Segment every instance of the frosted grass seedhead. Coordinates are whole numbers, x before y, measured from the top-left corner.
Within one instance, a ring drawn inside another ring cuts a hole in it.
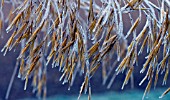
[[[64,0],[15,0],[11,1],[5,0],[1,0],[0,14],[1,12],[0,21],[0,34],[3,27],[3,23],[8,23],[8,27],[6,28],[6,32],[13,32],[2,50],[5,56],[7,52],[18,46],[21,46],[21,51],[17,59],[20,68],[19,69],[18,77],[25,81],[24,91],[26,90],[28,81],[32,80],[33,88],[33,92],[36,92],[39,98],[43,93],[44,99],[46,96],[47,66],[51,60],[52,64],[52,68],[57,67],[62,74],[59,80],[63,82],[63,84],[69,84],[68,90],[74,83],[75,77],[78,77],[78,73],[84,76],[84,81],[80,89],[80,94],[78,98],[79,99],[82,93],[88,93],[89,95],[88,99],[91,99],[91,84],[90,80],[99,68],[102,67],[102,73],[103,84],[110,88],[116,77],[121,73],[126,72],[126,76],[123,83],[122,90],[131,79],[133,88],[133,73],[137,67],[141,67],[141,73],[147,72],[145,76],[141,81],[139,85],[148,80],[148,82],[142,100],[148,94],[153,82],[155,88],[160,74],[158,73],[164,73],[163,85],[165,85],[168,78],[170,63],[170,58],[169,54],[170,48],[170,2],[167,0],[147,1],[149,0],[103,0],[99,1],[91,0],[70,0],[72,1]],[[146,60],[142,67],[138,65],[138,57],[146,50],[147,53]],[[6,4],[11,4],[11,9],[8,17],[4,20],[3,8]],[[142,22],[146,22],[140,32],[137,31]],[[8,98],[8,96],[13,78],[12,78],[9,87],[6,98]],[[131,27],[127,32],[124,30],[127,25]],[[169,90],[169,89],[160,96],[162,98]],[[163,51],[161,51],[160,47],[163,47]],[[110,84],[105,84],[107,80]],[[137,14],[134,18],[134,13]],[[157,60],[161,58],[160,62]]]

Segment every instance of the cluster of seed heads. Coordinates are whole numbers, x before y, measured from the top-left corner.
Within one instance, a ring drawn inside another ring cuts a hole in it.
[[[99,0],[101,1],[93,0],[1,0],[0,15],[0,32],[3,37],[2,30],[4,23],[8,23],[8,27],[6,28],[6,32],[12,32],[12,34],[1,51],[5,54],[18,46],[22,47],[18,57],[16,66],[19,66],[18,78],[25,80],[24,91],[27,87],[28,79],[32,79],[33,88],[33,92],[36,92],[38,97],[46,97],[47,66],[51,60],[52,64],[52,67],[57,67],[61,73],[63,73],[59,80],[69,85],[68,90],[73,85],[75,78],[79,75],[84,76],[84,81],[80,89],[79,98],[83,92],[88,93],[88,99],[91,99],[91,84],[90,80],[99,68],[102,67],[102,73],[103,84],[110,88],[116,77],[121,73],[126,72],[126,76],[123,83],[122,90],[131,78],[133,81],[133,73],[137,67],[141,67],[140,73],[144,73],[146,70],[146,74],[139,84],[140,86],[144,81],[148,81],[142,100],[149,93],[152,83],[156,87],[159,75],[164,73],[163,84],[164,86],[168,78],[170,66],[170,12],[169,14],[170,6],[170,0]],[[147,53],[146,60],[142,67],[138,65],[138,58],[143,52],[145,48]],[[6,19],[5,20],[3,9],[6,4],[11,4],[11,9]],[[129,20],[128,24],[130,27],[127,33],[124,29],[127,20]],[[144,24],[143,28],[138,33],[137,30],[139,25],[141,26],[142,20]],[[161,98],[170,91],[170,87],[159,97]],[[9,86],[6,98],[8,97],[11,86],[10,84]],[[138,14],[136,18],[132,17],[133,13]],[[128,19],[124,19],[125,15]],[[161,57],[161,61],[157,60]]]

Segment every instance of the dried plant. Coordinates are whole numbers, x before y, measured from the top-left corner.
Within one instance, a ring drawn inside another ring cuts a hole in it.
[[[1,7],[0,32],[2,28],[5,20],[10,25],[7,27],[6,32],[13,32],[2,50],[6,56],[6,53],[21,44],[21,51],[17,59],[17,63],[20,65],[18,77],[25,81],[24,91],[27,87],[28,79],[32,78],[33,87],[34,91],[37,91],[37,95],[46,97],[46,75],[47,66],[51,60],[52,62],[52,67],[58,67],[59,71],[63,73],[59,80],[69,84],[69,89],[73,84],[77,73],[84,76],[84,81],[80,89],[79,99],[83,91],[84,92],[89,94],[88,99],[91,99],[91,88],[90,81],[93,76],[99,67],[102,67],[102,72],[103,84],[106,84],[106,81],[109,81],[108,77],[112,77],[107,87],[110,88],[116,76],[122,72],[127,72],[122,86],[122,90],[130,79],[133,79],[133,73],[136,67],[142,67],[138,65],[138,58],[145,48],[147,52],[146,60],[141,69],[140,73],[148,72],[138,85],[142,85],[144,81],[149,80],[142,99],[149,93],[152,83],[154,83],[154,87],[156,87],[159,75],[164,72],[163,85],[165,85],[168,77],[170,65],[170,12],[169,14],[170,6],[170,0],[157,0],[153,1],[145,0],[101,0],[99,5],[93,0],[15,0],[1,0]],[[4,19],[2,10],[5,3],[13,4],[6,20]],[[124,19],[125,15],[129,17],[129,26],[131,26],[128,32],[123,31],[126,20]],[[140,32],[135,31],[140,24],[144,19],[145,24]],[[160,97],[161,98],[170,91],[168,88]],[[138,14],[137,18],[132,17],[133,12]],[[163,59],[159,62],[157,59]],[[160,51],[162,47],[164,51]],[[8,98],[9,92],[8,94],[6,98]]]

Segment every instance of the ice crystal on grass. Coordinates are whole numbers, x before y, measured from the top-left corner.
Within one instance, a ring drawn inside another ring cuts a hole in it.
[[[0,14],[1,12],[0,21],[0,34],[3,27],[4,20],[3,9],[6,3],[13,5],[6,20],[9,24],[6,30],[7,32],[13,32],[13,33],[1,51],[6,55],[6,53],[15,47],[21,44],[21,52],[17,59],[20,64],[18,77],[25,81],[24,89],[26,90],[29,79],[32,78],[33,88],[33,92],[37,91],[37,96],[41,97],[42,91],[45,98],[46,94],[46,75],[47,66],[51,60],[52,62],[52,67],[58,67],[59,71],[63,73],[59,80],[64,82],[62,84],[68,83],[69,85],[68,90],[73,85],[75,77],[77,77],[77,72],[84,76],[84,81],[80,89],[80,94],[78,100],[83,92],[88,92],[90,100],[91,94],[91,88],[90,81],[93,76],[100,66],[102,69],[103,84],[106,84],[106,81],[110,81],[107,87],[110,88],[116,76],[123,72],[127,72],[122,86],[122,90],[131,78],[133,82],[133,73],[138,64],[138,58],[142,54],[144,49],[147,49],[146,61],[141,69],[140,73],[148,72],[146,74],[139,84],[140,86],[146,80],[148,80],[148,84],[146,87],[143,98],[149,93],[152,83],[156,86],[158,79],[160,73],[164,73],[163,85],[166,84],[169,72],[170,62],[170,16],[169,12],[170,8],[170,2],[167,0],[158,0],[154,2],[146,0],[101,0],[99,5],[96,0],[26,0],[22,1],[18,0],[11,1],[5,0],[1,0]],[[130,21],[129,26],[131,26],[127,32],[124,31],[125,22],[124,17],[128,15]],[[136,31],[140,24],[144,19],[146,22],[140,33]],[[133,12],[140,14],[135,18],[132,17]],[[157,62],[161,54],[163,55],[161,62]],[[163,97],[170,90],[168,89],[161,97]],[[163,47],[163,51],[159,51],[161,47]],[[116,59],[112,58],[116,56],[118,57]],[[115,63],[111,64],[114,59]],[[112,77],[111,80],[107,77]],[[11,84],[9,87],[9,92],[10,90]],[[115,71],[112,70],[116,67]],[[7,99],[9,94],[7,93]]]

